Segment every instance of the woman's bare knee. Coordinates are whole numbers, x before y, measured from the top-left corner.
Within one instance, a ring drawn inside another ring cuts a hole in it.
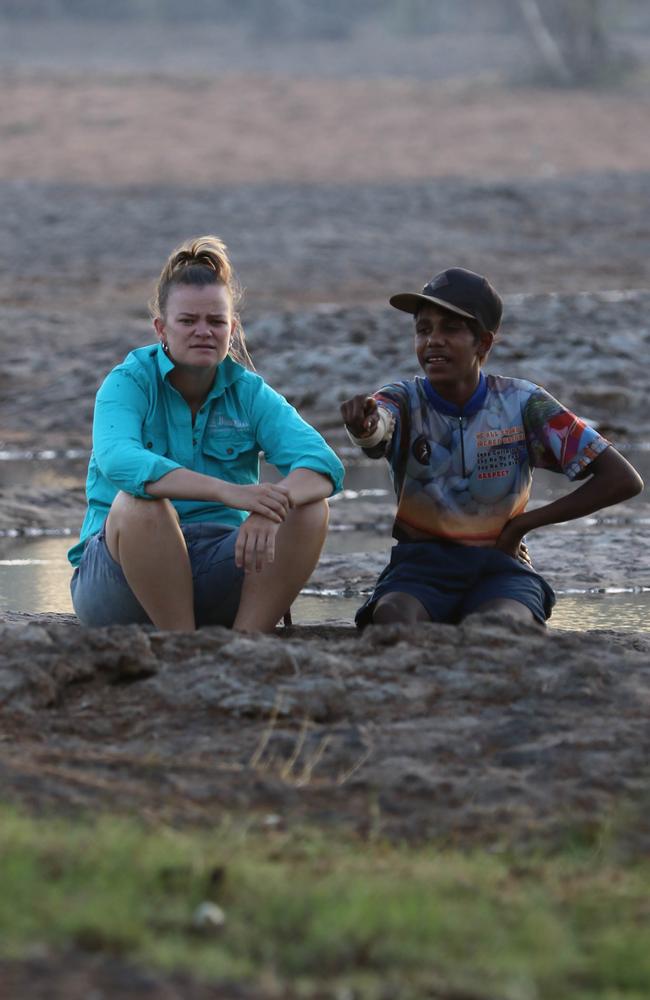
[[[169,499],[145,499],[120,491],[114,500],[106,522],[105,533],[106,543],[112,557],[119,562],[120,537],[136,531],[140,533],[152,530],[158,530],[166,524],[179,524],[178,514]]]
[[[120,491],[115,498],[108,516],[109,520],[119,528],[134,521],[141,523],[149,523],[172,517],[177,521],[179,520],[174,507],[168,499],[145,499]]]
[[[316,500],[294,508],[290,511],[288,520],[297,525],[312,528],[317,528],[327,527],[329,520],[329,506],[326,500]]]

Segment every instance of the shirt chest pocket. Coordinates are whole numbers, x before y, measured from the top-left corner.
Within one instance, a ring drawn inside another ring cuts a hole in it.
[[[202,451],[207,462],[214,467],[214,474],[232,481],[245,482],[256,482],[258,477],[259,463],[259,446],[253,437],[248,432],[235,432],[229,430],[224,433],[217,432],[207,433],[204,437],[202,444]]]

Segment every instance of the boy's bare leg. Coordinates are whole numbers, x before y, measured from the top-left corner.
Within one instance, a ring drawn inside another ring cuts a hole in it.
[[[499,613],[512,619],[530,624],[537,624],[543,627],[537,620],[528,607],[522,603],[513,599],[499,598],[495,598],[484,603],[465,616],[465,620],[476,615],[488,613]]]
[[[423,604],[415,597],[407,593],[394,591],[386,594],[376,603],[373,613],[372,624],[386,624],[401,623],[414,624],[418,622],[430,622],[431,618]]]
[[[186,545],[175,509],[167,499],[146,500],[120,492],[114,501],[106,523],[106,542],[110,554],[121,567],[131,589],[155,626],[160,629],[193,631],[195,627],[192,573]]]
[[[267,564],[258,572],[249,572],[244,579],[239,607],[233,629],[246,632],[257,631],[269,632],[273,630],[315,568],[326,538],[329,515],[329,508],[326,500],[318,500],[290,510],[285,521],[279,528],[275,542],[275,557],[273,563]]]

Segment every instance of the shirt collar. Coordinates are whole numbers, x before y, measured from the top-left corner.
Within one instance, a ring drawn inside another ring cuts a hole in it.
[[[217,369],[213,385],[207,398],[210,398],[221,395],[226,389],[241,377],[245,370],[244,366],[235,361],[228,355]],[[170,374],[174,369],[174,363],[164,351],[159,342],[157,346],[156,359],[159,371],[164,381],[167,381]]]
[[[438,411],[450,416],[470,416],[477,412],[483,405],[487,391],[487,381],[482,371],[479,375],[479,382],[475,391],[462,407],[448,401],[438,394],[427,378],[423,379],[425,392],[431,405]]]

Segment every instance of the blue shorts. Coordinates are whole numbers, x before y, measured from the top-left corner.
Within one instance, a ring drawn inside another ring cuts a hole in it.
[[[399,542],[393,547],[389,564],[380,575],[372,595],[357,612],[354,620],[360,629],[371,623],[374,606],[381,597],[390,592],[401,592],[416,597],[426,609],[433,622],[455,624],[483,604],[494,599],[513,599],[529,608],[536,620],[544,623],[550,616],[555,600],[554,591],[542,576],[522,562],[493,547],[466,546],[444,541]]]
[[[180,525],[187,545],[191,565],[194,589],[194,612],[197,626],[214,625],[232,626],[238,610],[244,571],[235,565],[234,551],[239,529],[210,522]],[[121,567],[112,557],[106,545],[105,532],[104,528],[86,542],[80,564],[75,570],[71,582],[71,594],[75,612],[83,625],[97,627],[118,624],[151,624],[150,620],[128,585]],[[170,578],[169,586],[174,587],[174,581]]]

